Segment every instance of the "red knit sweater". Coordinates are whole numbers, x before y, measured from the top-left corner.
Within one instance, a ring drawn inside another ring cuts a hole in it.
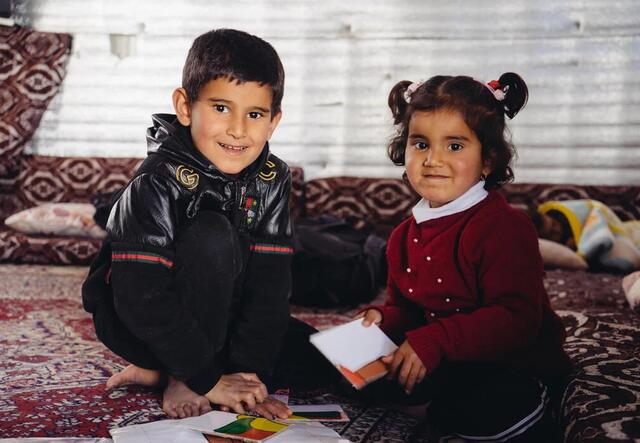
[[[400,224],[392,233],[388,244],[387,255],[389,266],[387,297],[383,306],[377,307],[383,315],[382,329],[398,343],[406,338],[429,372],[435,369],[443,359],[453,362],[483,361],[504,363],[509,366],[520,368],[531,374],[543,376],[564,374],[570,369],[569,359],[562,349],[565,333],[561,321],[551,308],[543,283],[543,268],[534,227],[524,212],[512,208],[499,193],[492,191],[483,201],[462,212],[417,224],[413,216]]]

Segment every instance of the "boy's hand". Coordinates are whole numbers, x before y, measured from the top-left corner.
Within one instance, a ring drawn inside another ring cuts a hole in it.
[[[274,398],[269,396],[263,402],[259,404],[254,408],[254,412],[255,412],[264,417],[269,419],[273,419],[277,418],[282,419],[288,419],[292,414],[292,412],[286,404]]]
[[[248,411],[255,409],[256,405],[263,402],[268,396],[266,387],[254,373],[235,373],[231,374],[223,375],[216,384],[205,396],[210,402],[222,406],[226,406],[240,414],[244,414]]]
[[[266,418],[271,419],[279,418],[281,419],[285,419],[289,418],[292,414],[292,412],[288,406],[284,403],[270,396],[262,403],[257,405],[253,412],[254,412]],[[227,406],[221,406],[220,409],[225,412],[229,412],[230,408]]]
[[[363,318],[363,323],[362,321],[363,326],[367,327],[373,324],[379,325],[382,320],[382,314],[376,309],[367,309],[369,310],[358,313],[354,318],[355,319],[359,318]]]
[[[424,378],[427,372],[426,368],[411,346],[408,341],[404,341],[400,347],[393,353],[382,358],[383,362],[389,365],[389,373],[388,378],[391,379],[397,378],[398,382],[404,389],[407,394],[411,393],[415,385],[421,382]]]

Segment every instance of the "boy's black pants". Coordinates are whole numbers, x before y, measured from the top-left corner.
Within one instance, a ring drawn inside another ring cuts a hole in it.
[[[282,387],[302,388],[320,385],[337,380],[338,372],[309,344],[309,335],[316,331],[310,326],[290,316],[287,332],[273,371],[267,373],[252,369],[252,362],[229,362],[229,342],[234,325],[234,318],[242,305],[240,286],[244,278],[251,278],[243,273],[248,248],[243,244],[235,229],[222,214],[214,212],[200,212],[176,241],[174,289],[197,318],[200,325],[204,328],[215,348],[216,357],[213,366],[208,366],[214,373],[257,372],[262,381],[269,387],[269,391]],[[129,362],[139,367],[162,371],[166,370],[146,344],[131,333],[117,315],[111,294],[105,294],[92,313],[98,338],[112,351]],[[262,339],[269,340],[268,331]],[[111,253],[107,249],[100,253]]]

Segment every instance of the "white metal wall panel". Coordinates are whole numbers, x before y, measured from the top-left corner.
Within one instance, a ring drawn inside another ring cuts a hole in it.
[[[515,178],[521,182],[561,182],[607,184],[640,183],[640,0],[573,0],[535,3],[527,0],[429,1],[360,0],[344,1],[217,1],[32,0],[21,5],[26,17],[37,30],[74,33],[74,46],[62,92],[51,102],[29,150],[48,155],[80,155],[143,156],[145,152],[144,132],[152,112],[171,112],[170,92],[180,83],[182,65],[193,37],[215,27],[234,27],[254,33],[270,41],[281,55],[287,75],[282,121],[272,141],[273,151],[291,163],[304,166],[308,177],[344,174],[398,177],[402,172],[386,158],[385,143],[393,133],[386,101],[389,89],[400,79],[419,80],[438,74],[465,74],[489,81],[505,71],[519,72],[530,86],[530,103],[511,123],[513,138],[519,152]],[[109,33],[137,33],[137,54],[120,60],[109,52]]]

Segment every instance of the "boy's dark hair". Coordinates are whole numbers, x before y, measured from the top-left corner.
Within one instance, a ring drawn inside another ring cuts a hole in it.
[[[530,218],[538,234],[539,237],[541,233],[542,233],[544,225],[544,223],[542,215],[534,208],[527,208],[527,210],[525,211]]]
[[[183,69],[182,86],[186,91],[189,102],[196,101],[202,87],[211,80],[223,77],[242,83],[247,82],[256,82],[262,85],[270,85],[272,92],[272,119],[281,109],[281,105],[284,89],[284,70],[280,59],[274,48],[266,41],[242,31],[231,29],[215,29],[201,35],[195,39],[190,49]]]
[[[509,140],[504,115],[513,118],[526,103],[528,96],[527,86],[520,76],[514,73],[504,73],[498,81],[499,88],[506,93],[503,101],[498,101],[487,85],[467,76],[436,76],[423,83],[411,93],[409,103],[406,98],[411,81],[398,82],[391,90],[388,101],[398,132],[388,145],[388,155],[395,165],[404,165],[404,160],[408,134],[408,128],[411,117],[415,111],[434,111],[440,109],[449,109],[459,112],[468,126],[476,135],[482,146],[482,160],[488,162],[492,172],[485,179],[485,190],[496,188],[513,180],[513,172],[510,165],[516,150]]]

